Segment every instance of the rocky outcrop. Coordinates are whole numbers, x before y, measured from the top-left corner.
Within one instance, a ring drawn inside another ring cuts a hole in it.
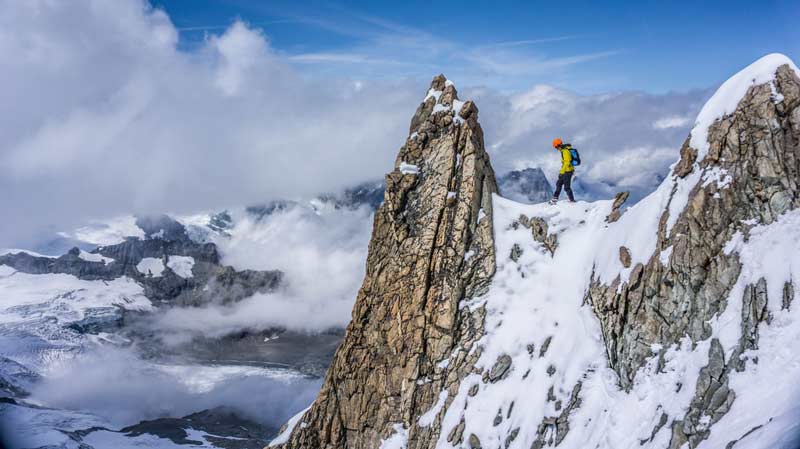
[[[464,307],[464,302],[487,290],[495,270],[491,194],[497,191],[495,177],[483,144],[483,133],[477,119],[479,109],[471,102],[459,101],[454,86],[441,75],[433,79],[429,93],[412,118],[409,137],[398,153],[394,170],[386,176],[386,189],[383,204],[376,210],[365,275],[343,343],[335,355],[317,399],[299,421],[284,446],[288,448],[374,449],[397,432],[407,435],[408,448],[433,448],[441,430],[436,416],[428,426],[419,425],[418,419],[432,408],[444,390],[455,396],[460,380],[470,373],[480,351],[471,351],[473,343],[482,335],[483,310]]]
[[[616,193],[612,206],[612,210],[606,218],[607,223],[611,223],[616,222],[621,217],[622,213],[622,206],[628,199],[630,194],[628,191]]]
[[[660,219],[656,249],[646,262],[635,265],[627,280],[617,279],[608,286],[595,279],[586,296],[601,322],[610,365],[618,374],[623,388],[630,389],[639,368],[652,356],[652,344],[665,349],[687,335],[694,343],[711,339],[711,319],[727,307],[726,300],[741,271],[737,254],[724,251],[725,244],[737,233],[745,235],[754,224],[770,224],[781,214],[800,205],[800,78],[788,64],[777,69],[774,82],[751,86],[733,112],[714,122],[708,129],[708,149],[705,155],[687,139],[681,151],[681,161],[673,168],[674,186],[670,202],[679,201],[681,183],[688,183],[688,201],[676,217],[669,217],[671,207],[667,207]],[[672,433],[670,448],[695,447],[708,436],[710,427],[726,413],[737,395],[728,385],[727,374],[732,370],[742,370],[747,361],[746,351],[758,346],[758,323],[769,320],[765,307],[767,301],[780,301],[784,298],[767,298],[765,281],[746,289],[744,297],[730,299],[743,302],[743,337],[732,355],[726,358],[718,340],[712,339],[709,348],[709,361],[695,385],[683,387],[696,389],[695,397],[685,416],[669,416]],[[627,248],[620,248],[620,258],[630,259]]]

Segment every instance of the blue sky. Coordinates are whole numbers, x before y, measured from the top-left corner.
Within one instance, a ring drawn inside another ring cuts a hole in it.
[[[273,48],[312,76],[344,76],[360,79],[387,78],[428,78],[441,71],[458,82],[516,91],[542,82],[584,93],[630,90],[641,90],[655,93],[711,87],[764,54],[778,51],[800,61],[800,2],[787,0],[766,1],[640,2],[582,2],[578,1],[514,2],[491,4],[487,2],[421,1],[385,2],[358,1],[336,2],[261,2],[238,0],[153,0],[154,5],[165,10],[181,33],[181,46],[189,52],[209,34],[218,34],[238,18],[263,31]]]

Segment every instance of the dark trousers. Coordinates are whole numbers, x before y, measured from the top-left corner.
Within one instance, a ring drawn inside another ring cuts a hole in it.
[[[554,198],[556,199],[560,196],[562,185],[570,201],[575,201],[571,187],[571,182],[574,171],[570,171],[559,175],[556,185],[556,188],[554,194]]]

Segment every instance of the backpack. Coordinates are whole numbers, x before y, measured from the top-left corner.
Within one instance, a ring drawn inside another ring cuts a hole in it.
[[[581,160],[580,155],[577,149],[570,147],[569,149],[571,157],[571,162],[570,162],[572,166],[577,166],[581,164]]]

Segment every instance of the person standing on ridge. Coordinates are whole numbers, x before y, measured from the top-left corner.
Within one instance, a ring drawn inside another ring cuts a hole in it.
[[[571,182],[575,167],[580,164],[580,157],[576,149],[572,148],[569,143],[565,144],[559,137],[552,141],[553,148],[560,152],[562,162],[553,197],[549,203],[556,204],[561,193],[562,185],[566,193],[570,202],[575,202],[571,186]]]

